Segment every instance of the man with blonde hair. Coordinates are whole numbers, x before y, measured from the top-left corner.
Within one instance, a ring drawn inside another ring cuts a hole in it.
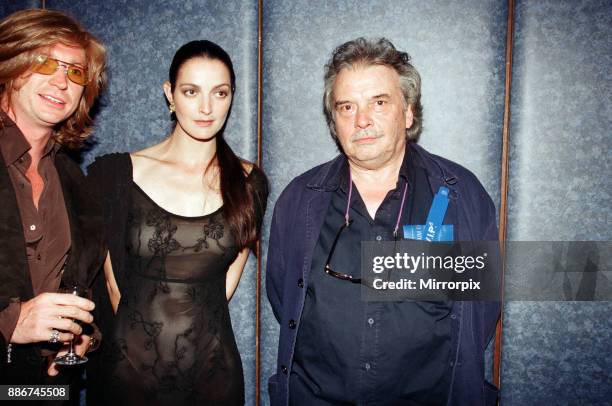
[[[83,28],[73,18],[56,11],[35,9],[17,12],[0,21],[0,203],[4,209],[0,213],[0,349],[0,384],[21,384],[68,383],[73,367],[59,370],[52,360],[74,337],[77,353],[84,354],[95,342],[84,330],[86,324],[92,322],[93,302],[73,295],[57,293],[61,285],[89,285],[103,259],[101,220],[98,207],[84,187],[82,171],[66,154],[66,149],[79,147],[90,134],[92,121],[88,113],[105,84],[105,66],[106,52],[101,42]]]

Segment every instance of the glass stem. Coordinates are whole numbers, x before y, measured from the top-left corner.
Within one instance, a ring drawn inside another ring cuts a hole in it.
[[[74,352],[73,345],[75,338],[74,336],[72,340],[70,340],[70,348],[69,353],[70,355],[74,355],[75,354]]]

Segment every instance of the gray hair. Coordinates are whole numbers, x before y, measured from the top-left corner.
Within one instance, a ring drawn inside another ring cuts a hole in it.
[[[333,139],[338,144],[334,115],[334,103],[333,86],[337,77],[341,70],[361,66],[383,65],[392,68],[398,73],[400,80],[400,87],[403,95],[405,108],[411,105],[414,118],[412,126],[405,131],[408,140],[417,140],[421,132],[423,124],[421,98],[421,79],[419,74],[412,64],[410,56],[405,52],[398,51],[387,38],[369,39],[361,37],[338,46],[333,52],[331,58],[325,67],[323,104],[325,117]]]

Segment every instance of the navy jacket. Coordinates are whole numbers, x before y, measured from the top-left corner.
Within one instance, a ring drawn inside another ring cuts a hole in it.
[[[280,324],[280,336],[276,374],[269,378],[268,388],[272,406],[288,404],[288,385],[297,334],[304,305],[313,252],[333,192],[339,185],[330,180],[340,169],[345,157],[341,155],[333,160],[310,170],[296,178],[285,188],[275,205],[271,228],[267,262],[266,281],[267,294],[275,316]],[[455,301],[451,312],[452,326],[452,375],[448,405],[494,405],[497,397],[497,389],[484,380],[484,350],[493,334],[500,309],[499,302]],[[482,185],[470,171],[448,160],[429,153],[413,142],[410,146],[420,156],[426,170],[433,194],[442,186],[448,187],[450,200],[444,223],[454,224],[455,241],[493,241],[498,239],[494,204]]]

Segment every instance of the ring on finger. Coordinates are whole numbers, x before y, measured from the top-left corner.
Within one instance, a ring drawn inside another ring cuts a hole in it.
[[[51,335],[48,341],[54,344],[59,342],[60,332],[56,329],[52,329],[51,331]]]

